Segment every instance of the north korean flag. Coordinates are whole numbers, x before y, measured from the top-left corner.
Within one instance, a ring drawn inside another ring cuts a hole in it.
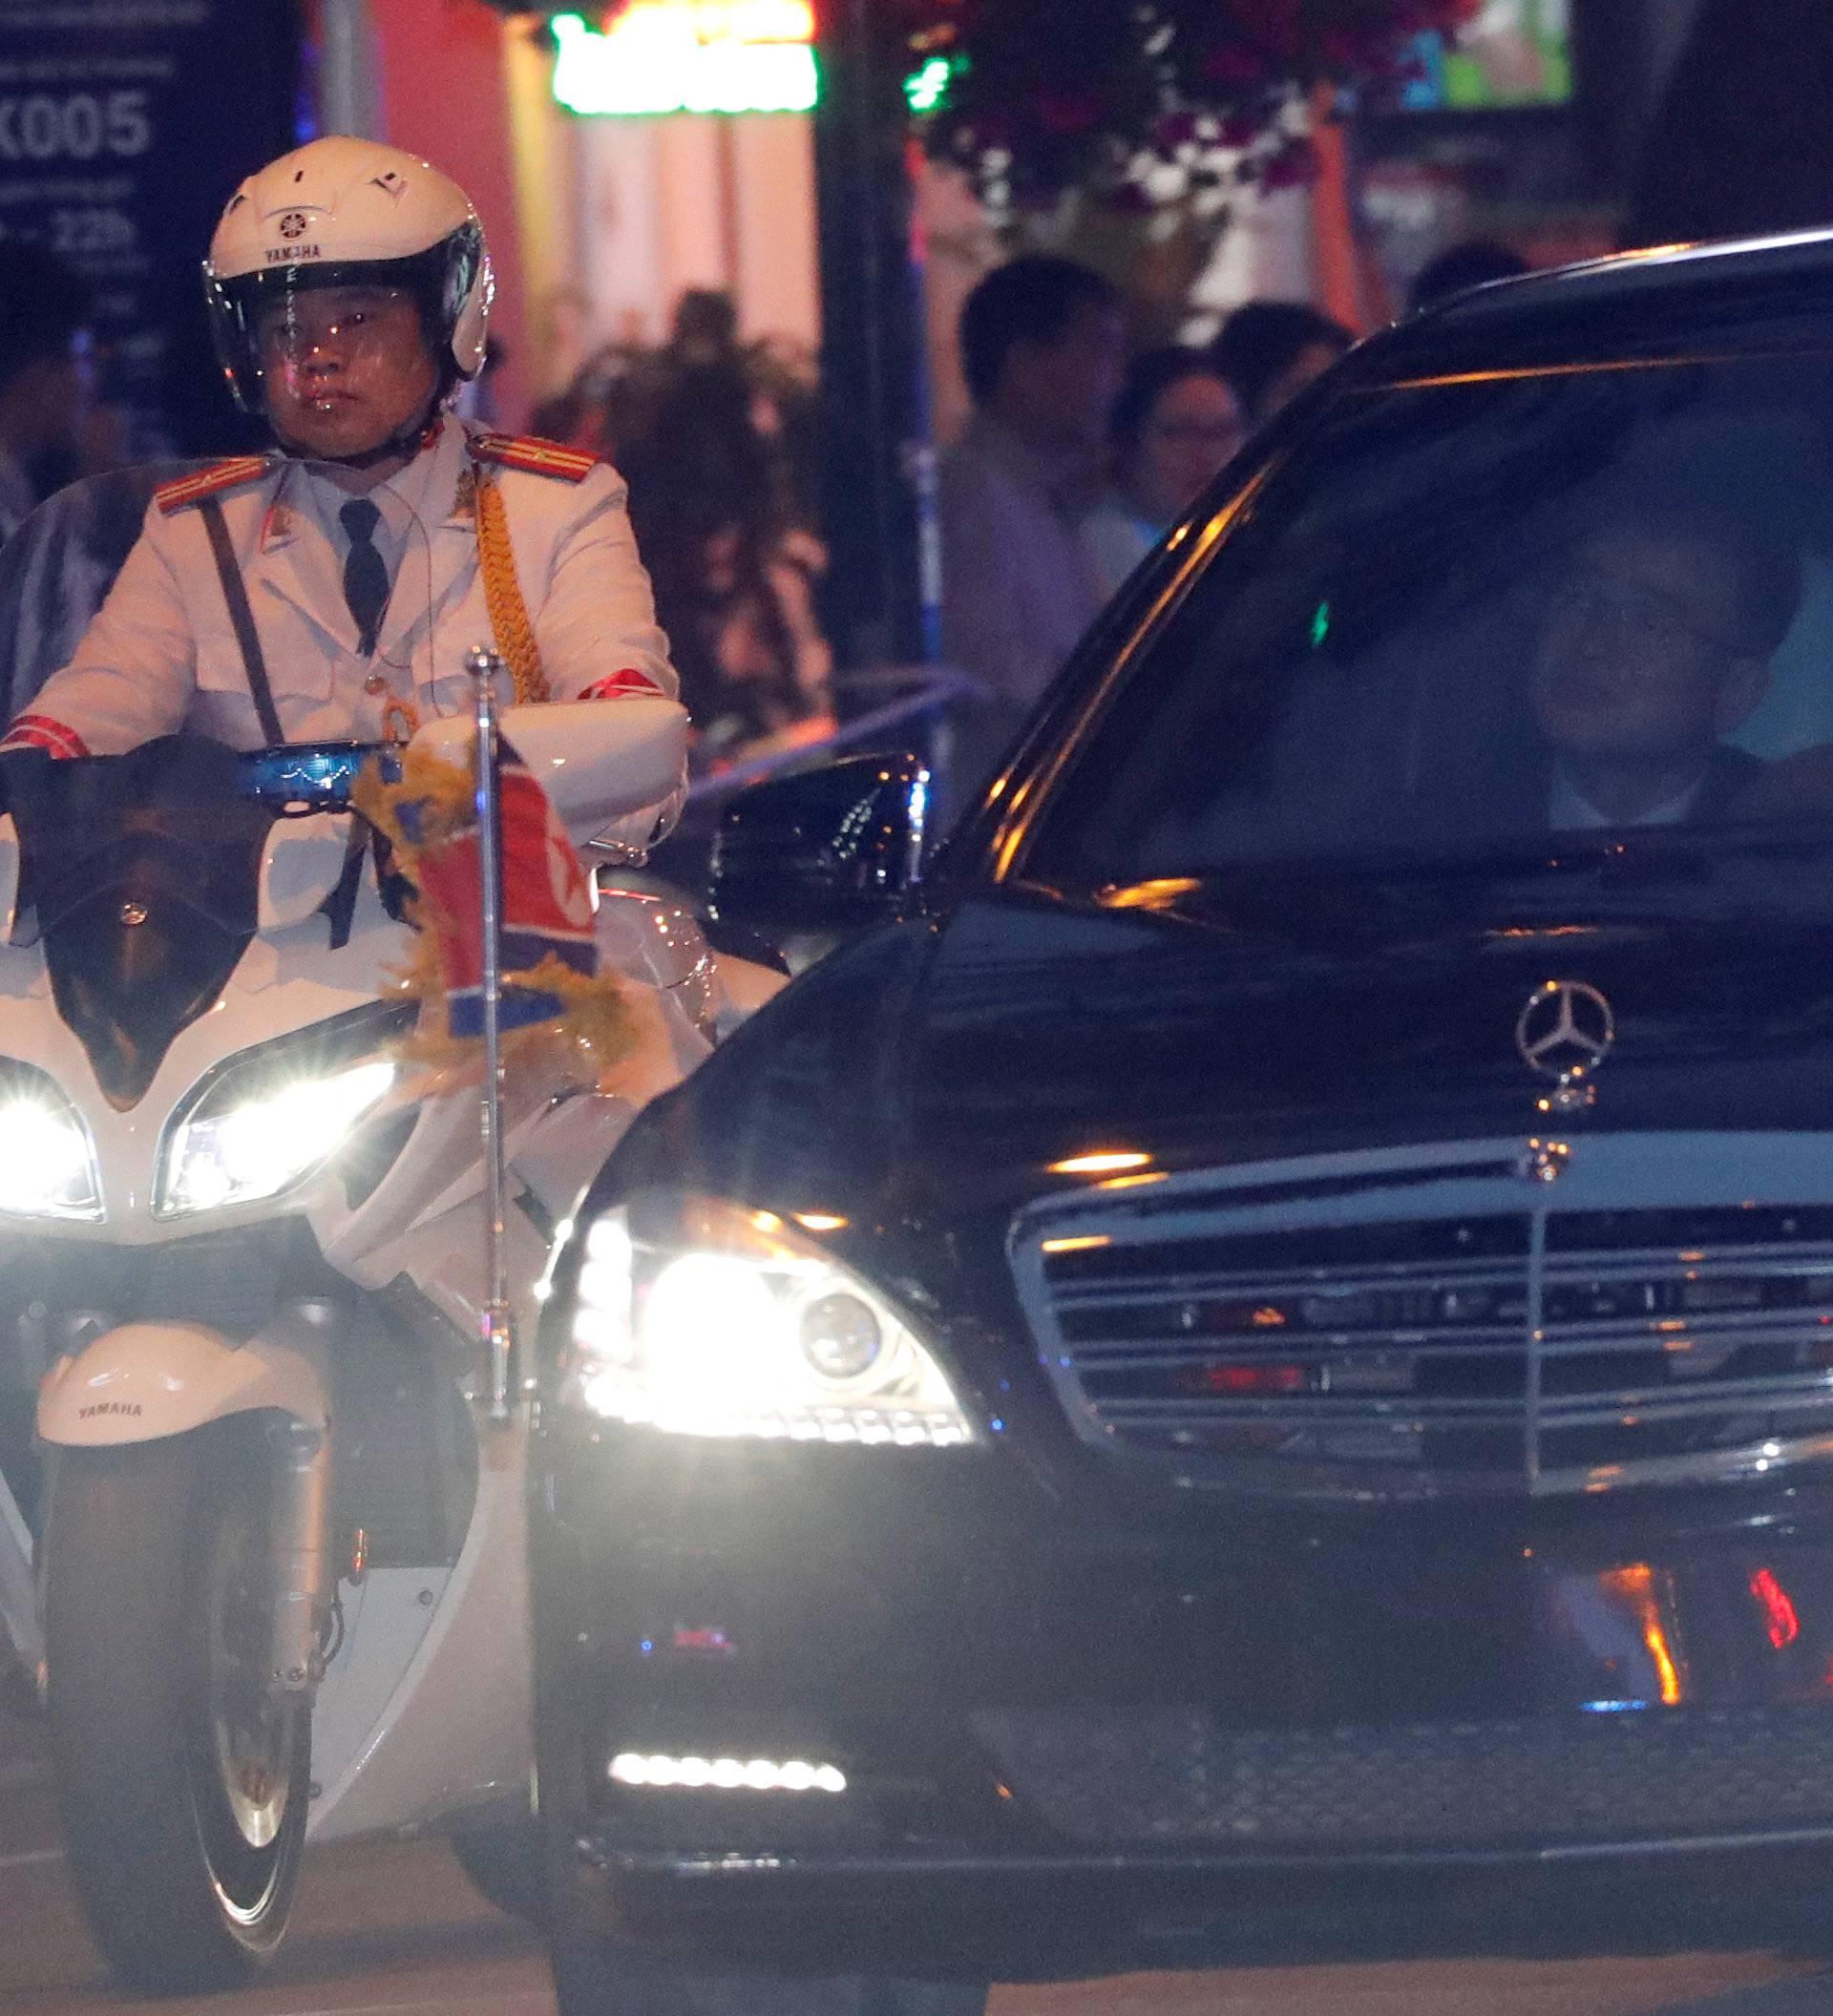
[[[505,743],[499,764],[503,892],[501,1027],[509,1030],[558,1018],[565,1006],[557,994],[522,979],[553,957],[585,978],[596,976],[598,964],[590,885],[578,853],[538,781]],[[475,822],[446,839],[428,843],[419,850],[416,873],[421,898],[420,923],[434,934],[453,1036],[481,1037],[483,1030],[483,942],[481,860]],[[404,830],[413,837],[412,805],[398,808]]]

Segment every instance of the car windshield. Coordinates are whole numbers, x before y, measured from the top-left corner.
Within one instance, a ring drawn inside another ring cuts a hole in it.
[[[1575,836],[1679,828],[1701,837],[1833,813],[1833,358],[1797,357],[1468,377],[1360,395],[1267,481],[1076,753],[1025,851],[1023,873],[1064,887],[1117,887],[1258,866],[1419,869]]]

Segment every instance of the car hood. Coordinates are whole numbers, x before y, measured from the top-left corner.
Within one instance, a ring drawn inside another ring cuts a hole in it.
[[[895,927],[846,949],[799,981],[689,1082],[666,1114],[667,1160],[701,1181],[756,1200],[909,1219],[1019,1202],[1085,1180],[1052,1166],[1093,1152],[1129,1153],[1155,1169],[1210,1166],[1338,1149],[1539,1133],[1549,1124],[1537,1102],[1552,1086],[1522,1055],[1517,1029],[1535,990],[1560,979],[1597,989],[1614,1016],[1615,1042],[1595,1073],[1596,1105],[1570,1127],[1682,1130],[1833,1125],[1833,993],[1827,985],[1827,922],[1817,916],[1624,914],[1575,904],[1537,914],[1483,900],[1402,925],[1382,917],[1358,933],[1339,914],[1241,926],[998,891],[970,896],[942,917]]]

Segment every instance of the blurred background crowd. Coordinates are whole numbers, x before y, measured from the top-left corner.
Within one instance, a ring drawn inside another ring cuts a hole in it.
[[[1231,311],[1208,342],[1140,343],[1125,294],[1091,266],[1062,256],[1029,253],[993,266],[967,294],[955,337],[972,410],[941,460],[939,509],[943,655],[976,688],[962,715],[964,765],[985,760],[1023,716],[1091,619],[1251,436],[1352,346],[1355,332],[1304,301],[1249,301]],[[833,654],[822,627],[822,409],[816,359],[778,340],[741,341],[736,302],[722,290],[687,288],[676,302],[669,339],[655,348],[622,341],[593,350],[563,388],[535,408],[534,430],[614,462],[630,481],[632,514],[696,724],[704,770],[824,736],[833,726]],[[1480,240],[1449,247],[1417,276],[1407,305],[1415,310],[1464,287],[1528,271],[1529,262],[1502,243]]]
[[[944,462],[941,496],[944,650],[982,690],[1001,733],[1026,710],[1094,613],[1257,429],[1354,343],[1352,331],[1302,302],[1249,302],[1207,344],[1134,345],[1122,294],[1091,267],[1065,258],[1028,254],[994,267],[968,296],[958,337],[974,412]],[[821,585],[829,561],[821,529],[822,413],[817,360],[785,342],[741,339],[736,302],[724,290],[689,287],[676,301],[668,339],[655,347],[622,340],[591,349],[566,383],[533,410],[532,430],[616,464],[629,483],[634,524],[696,725],[698,765],[705,771],[821,737],[833,727],[833,656],[821,620]],[[93,288],[53,254],[23,245],[11,258],[31,281],[0,297],[0,536],[61,486],[130,459],[126,416],[100,393],[95,365]],[[1503,246],[1462,248],[1444,262],[1445,284],[1525,269]],[[487,373],[467,403],[489,417],[493,373]]]
[[[964,680],[954,722],[959,782],[973,784],[1104,602],[1244,442],[1369,328],[1463,287],[1620,245],[1833,220],[1833,10],[1822,0],[1177,0],[1179,77],[1106,0],[1007,0],[970,18],[940,0],[879,0],[821,11],[786,0],[755,46],[714,0],[615,0],[583,15],[488,0],[259,0],[242,40],[211,39],[212,62],[248,68],[250,128],[231,147],[264,155],[312,121],[425,150],[477,193],[502,281],[492,370],[465,394],[480,416],[600,454],[619,466],[693,715],[703,775],[816,741],[919,665]],[[53,184],[0,162],[0,233],[11,269],[0,298],[0,536],[62,483],[127,462],[242,451],[258,444],[222,402],[195,308],[195,245],[172,218],[176,189],[220,200],[179,97],[152,113],[140,180],[111,208],[66,212]],[[753,56],[771,89],[702,100],[690,74],[640,74],[632,25],[665,15],[729,79]],[[1157,63],[1153,97],[1135,90],[1137,64]]]

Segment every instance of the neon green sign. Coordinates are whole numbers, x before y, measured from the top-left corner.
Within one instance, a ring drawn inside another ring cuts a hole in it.
[[[600,31],[577,12],[556,15],[550,23],[558,52],[552,89],[557,101],[579,116],[656,116],[676,113],[809,112],[819,98],[812,0],[632,0]]]
[[[928,58],[917,71],[906,77],[903,87],[911,111],[919,116],[936,110],[945,100],[956,66],[948,56],[936,55]]]

